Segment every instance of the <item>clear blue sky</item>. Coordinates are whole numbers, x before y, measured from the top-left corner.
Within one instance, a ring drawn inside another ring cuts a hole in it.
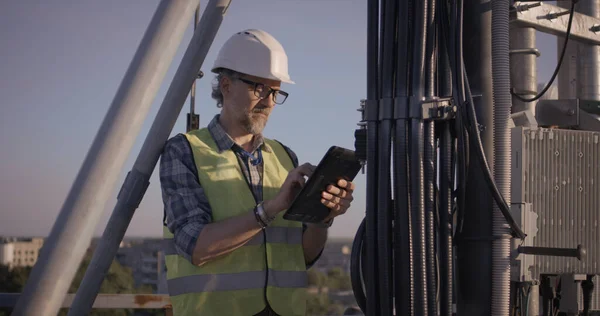
[[[0,235],[25,235],[46,236],[50,230],[96,133],[159,1],[155,0],[51,1],[34,0],[22,1],[0,1],[0,216]],[[207,74],[197,85],[197,107],[203,127],[218,111],[210,95],[211,76],[209,69],[219,48],[232,33],[249,28],[264,29],[277,37],[288,53],[290,72],[297,85],[283,85],[290,95],[285,104],[274,111],[265,131],[266,136],[280,140],[295,150],[301,162],[317,163],[331,145],[353,148],[353,134],[360,117],[357,111],[359,100],[366,96],[366,0],[234,0],[202,68]],[[157,236],[161,235],[162,205],[157,168],[151,179],[151,184],[127,232],[127,236]],[[100,236],[116,201],[116,194],[126,174],[131,168],[192,34],[191,22],[179,50],[138,137],[96,231]],[[331,230],[332,237],[352,237],[364,215],[365,175],[359,174],[355,202],[348,214],[337,219]],[[556,42],[551,36],[538,36],[538,46],[542,52],[539,62],[539,81],[549,80],[556,58]],[[189,98],[171,135],[185,131],[185,114],[189,109]]]

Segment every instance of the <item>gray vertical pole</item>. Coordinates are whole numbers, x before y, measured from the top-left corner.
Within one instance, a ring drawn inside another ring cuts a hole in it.
[[[170,134],[181,111],[190,88],[195,80],[219,28],[231,0],[211,0],[204,11],[200,23],[193,36],[158,112],[141,150],[120,192],[117,203],[77,293],[69,315],[88,315],[106,274],[117,252],[123,237],[137,207],[142,199],[149,182],[151,175],[156,166],[163,147]]]
[[[199,0],[185,1],[162,0],[159,5],[138,48],[79,172],[40,255],[14,311],[14,315],[29,315],[33,316],[56,315],[90,242],[100,216],[111,193],[151,104],[170,65]]]
[[[480,163],[477,158],[475,149],[470,149],[469,154],[470,165],[468,170],[466,192],[477,192],[477,194],[467,194],[465,210],[463,231],[459,235],[457,242],[457,270],[458,276],[457,315],[491,315],[491,284],[492,274],[491,253],[492,207],[493,199],[485,181]],[[474,97],[474,104],[478,122],[481,126],[481,138],[485,155],[491,170],[493,173],[493,110],[492,87],[491,50],[491,13],[489,0],[464,0],[464,40],[463,38],[465,68],[468,75],[473,95],[481,97]]]
[[[600,100],[600,46],[596,45],[582,44],[578,45],[577,71],[578,75],[577,90],[577,98],[588,100]],[[576,6],[576,10],[583,14],[598,18],[600,18],[600,0],[588,0],[584,1],[579,1]],[[592,26],[585,26],[588,28]]]
[[[190,111],[187,116],[187,121],[186,132],[188,132],[199,128],[199,115],[195,114],[195,104],[196,84],[197,80],[194,80],[191,90],[190,95]],[[200,5],[196,10],[194,17],[194,31],[196,31],[199,21],[199,15]]]
[[[539,316],[540,314],[540,309],[539,300],[540,296],[539,289],[539,282],[532,282],[529,286],[529,293],[525,298],[527,312],[528,313],[523,316]]]
[[[528,99],[535,97],[537,94],[537,58],[540,54],[536,48],[536,30],[531,27],[520,27],[511,25],[510,30],[510,64],[511,86],[515,89],[517,94]],[[512,112],[530,111],[534,115],[536,102],[523,102],[513,96],[512,101],[513,107]]]

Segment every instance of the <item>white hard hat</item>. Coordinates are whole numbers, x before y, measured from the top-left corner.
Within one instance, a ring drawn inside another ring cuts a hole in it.
[[[220,50],[211,71],[217,73],[220,68],[226,68],[238,72],[262,78],[275,80],[291,84],[295,83],[290,78],[288,71],[288,58],[281,44],[271,35],[264,31],[256,29],[250,29],[236,33],[230,37],[225,43]]]

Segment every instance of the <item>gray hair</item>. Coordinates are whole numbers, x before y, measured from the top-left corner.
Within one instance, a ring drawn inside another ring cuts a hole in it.
[[[220,86],[224,77],[228,77],[233,80],[240,78],[241,74],[232,70],[224,68],[221,68],[215,78],[215,82],[212,87],[211,97],[216,100],[218,108],[222,108],[223,104],[223,95],[220,89]]]

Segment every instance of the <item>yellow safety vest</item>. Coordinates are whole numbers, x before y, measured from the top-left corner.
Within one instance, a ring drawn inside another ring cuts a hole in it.
[[[302,223],[282,219],[283,211],[266,229],[259,233],[246,244],[230,253],[207,263],[199,267],[192,264],[174,251],[173,235],[164,225],[163,234],[166,249],[167,285],[173,308],[174,315],[229,316],[241,316],[254,315],[265,308],[267,302],[275,312],[281,315],[305,315],[307,278],[302,241]],[[256,201],[240,167],[234,152],[230,149],[219,153],[215,142],[207,129],[203,128],[185,134],[190,143],[198,172],[198,176],[212,209],[212,221],[217,222],[249,212],[255,207]],[[265,139],[265,145],[269,150],[263,150],[264,173],[263,180],[263,200],[275,198],[293,164],[284,148],[276,141]]]

